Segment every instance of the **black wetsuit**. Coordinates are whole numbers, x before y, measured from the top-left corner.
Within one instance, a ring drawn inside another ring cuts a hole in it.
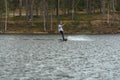
[[[65,40],[63,31],[60,31],[60,32],[62,36],[63,40]]]

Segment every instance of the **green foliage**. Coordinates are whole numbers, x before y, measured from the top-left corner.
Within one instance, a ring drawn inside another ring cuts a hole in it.
[[[8,3],[9,8],[14,11],[16,9],[20,6],[17,5],[19,5],[18,0],[9,0]]]
[[[120,11],[120,0],[117,0],[116,5],[116,10],[119,11]]]
[[[0,14],[4,13],[5,11],[5,5],[2,5],[6,3],[5,2],[4,0],[0,0]]]

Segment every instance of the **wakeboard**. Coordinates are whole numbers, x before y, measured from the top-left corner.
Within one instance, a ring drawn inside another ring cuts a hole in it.
[[[67,41],[67,39],[62,40],[65,41]]]
[[[62,39],[58,39],[61,41],[68,41],[68,39],[63,39],[65,40]]]

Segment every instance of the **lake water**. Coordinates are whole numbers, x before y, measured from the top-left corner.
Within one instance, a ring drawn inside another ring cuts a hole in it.
[[[120,35],[68,35],[64,36],[69,40],[67,41],[61,41],[61,36],[59,35],[0,35],[0,80],[120,80]]]

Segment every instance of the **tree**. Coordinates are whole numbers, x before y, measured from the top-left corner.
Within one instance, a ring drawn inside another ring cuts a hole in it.
[[[33,10],[34,4],[34,0],[30,0],[30,14],[31,26],[34,26],[33,21]]]
[[[56,0],[56,15],[59,16],[59,6],[60,0]]]
[[[13,18],[15,15],[15,11],[18,7],[18,3],[19,4],[17,0],[10,0],[9,2],[7,1],[9,3],[9,7],[12,12],[13,12]],[[21,12],[20,8],[19,7],[19,12],[20,14],[18,15],[21,15],[20,11]]]
[[[28,0],[26,0],[25,4],[26,2],[26,20],[28,23],[29,17],[29,9],[28,4]]]
[[[91,0],[86,0],[86,10],[88,14],[91,13]]]
[[[37,18],[39,16],[39,12],[40,4],[40,0],[35,0],[35,4],[34,7],[35,5],[36,14]]]
[[[120,0],[116,0],[116,6],[115,7],[117,11],[120,11]]]
[[[19,16],[22,17],[22,0],[19,0]]]
[[[115,12],[116,10],[115,6],[116,0],[112,0],[111,2],[112,4],[111,8],[112,6],[112,11]]]
[[[7,15],[8,11],[7,10],[7,0],[5,0],[5,9],[6,13],[5,20],[5,32],[7,29],[7,19],[8,21],[7,17],[8,19]]]
[[[48,11],[47,13],[48,9],[48,4],[46,0],[43,0],[39,3],[41,3],[41,9],[43,13],[43,19],[44,27],[44,31],[48,30],[47,29],[47,19]]]
[[[75,6],[75,2],[76,1],[72,0],[72,20],[74,19],[74,15],[75,9],[74,11]]]

